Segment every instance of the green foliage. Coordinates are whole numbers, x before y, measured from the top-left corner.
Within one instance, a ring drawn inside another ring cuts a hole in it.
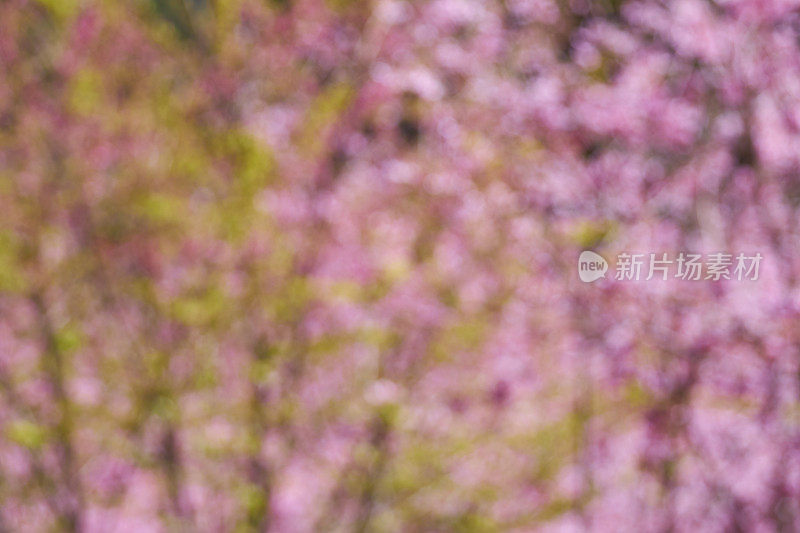
[[[547,522],[574,509],[576,504],[573,500],[566,498],[556,498],[540,508],[536,514],[536,519],[541,522]]]
[[[275,295],[270,304],[273,317],[280,322],[290,323],[295,320],[311,301],[314,294],[312,290],[311,283],[304,277],[297,276],[288,279]]]
[[[582,248],[592,248],[612,238],[615,230],[615,224],[611,221],[600,221],[582,220],[573,227],[570,233],[570,240],[578,246]]]
[[[181,39],[189,41],[196,40],[199,38],[194,20],[195,14],[206,2],[186,2],[186,0],[149,0],[155,14],[171,25],[175,32]]]
[[[452,525],[453,531],[460,533],[489,533],[503,531],[488,515],[477,510],[462,513]]]
[[[337,12],[343,13],[352,10],[362,11],[363,12],[368,10],[369,6],[368,2],[365,0],[325,0],[326,5],[331,9]]]
[[[266,499],[267,496],[259,485],[252,483],[245,483],[240,486],[237,497],[245,514],[246,520],[238,523],[237,532],[254,531],[265,515],[268,503]]]
[[[43,6],[59,20],[64,20],[69,18],[75,14],[84,2],[81,0],[34,0],[39,4]]]
[[[21,247],[19,241],[13,233],[0,230],[0,292],[18,293],[24,291],[27,285],[27,281],[20,260]]]
[[[225,296],[220,287],[213,285],[196,293],[180,297],[172,301],[170,307],[170,312],[173,317],[180,322],[192,326],[208,326],[221,319],[225,311],[229,307]]]
[[[67,325],[57,331],[54,336],[55,347],[61,354],[68,354],[78,349],[84,343],[84,336],[80,329],[75,325]]]
[[[338,83],[326,88],[309,106],[299,140],[299,144],[311,155],[316,155],[322,150],[325,134],[337,118],[350,104],[354,95],[354,91],[350,85],[343,83]]]
[[[19,445],[32,450],[38,450],[44,445],[47,439],[48,432],[46,427],[28,420],[19,419],[8,423],[5,429],[6,438]]]
[[[145,222],[149,227],[158,228],[172,227],[182,226],[186,219],[187,215],[183,200],[173,195],[151,191],[145,193],[134,202],[133,209],[135,216]]]
[[[220,141],[222,152],[225,156],[230,157],[235,166],[235,179],[242,195],[249,196],[271,182],[274,175],[274,163],[272,155],[266,146],[258,142],[251,134],[239,129],[224,133]]]
[[[102,102],[104,94],[104,79],[102,73],[91,67],[85,67],[80,70],[72,77],[68,91],[68,104],[70,109],[78,115],[87,116],[98,113],[98,108]]]
[[[448,361],[453,360],[460,354],[474,350],[479,349],[485,338],[486,322],[486,317],[479,315],[471,317],[466,317],[462,320],[458,321],[447,327],[442,329],[438,336],[436,342],[432,343],[431,349],[434,357],[440,361]]]
[[[652,404],[654,400],[653,394],[636,381],[632,380],[624,387],[624,399],[629,410],[630,407],[639,408],[648,406]]]

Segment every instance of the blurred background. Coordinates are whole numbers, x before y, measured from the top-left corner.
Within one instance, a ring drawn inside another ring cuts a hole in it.
[[[799,531],[800,527],[800,242],[800,1],[788,0],[0,0],[0,532],[570,532]],[[613,274],[587,285],[577,278],[578,255],[588,248],[611,260],[621,252],[763,254],[758,281],[615,281]]]

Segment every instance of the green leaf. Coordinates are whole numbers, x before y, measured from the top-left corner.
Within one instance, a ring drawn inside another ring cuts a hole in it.
[[[74,15],[80,7],[81,0],[37,0],[37,2],[48,10],[53,15],[58,19],[62,20],[67,19]]]
[[[574,243],[583,248],[592,248],[607,240],[612,236],[615,229],[614,223],[610,221],[598,221],[584,220],[579,222],[575,225],[570,233],[570,238]]]
[[[56,349],[61,353],[71,353],[80,347],[83,343],[83,336],[81,331],[75,327],[67,325],[55,333],[55,341]]]
[[[300,139],[300,145],[313,154],[319,153],[323,147],[324,134],[351,102],[353,95],[353,90],[349,85],[341,83],[330,87],[311,104],[304,124]]]
[[[10,422],[6,428],[6,436],[10,441],[26,448],[35,450],[41,448],[45,442],[47,437],[47,431],[44,427],[30,421],[20,419]]]
[[[0,231],[0,292],[9,292],[18,293],[23,291],[26,286],[26,280],[19,261],[20,249],[19,241],[10,233]]]
[[[274,174],[274,161],[271,151],[247,132],[242,130],[235,130],[226,134],[222,139],[224,154],[233,159],[235,167],[235,177],[241,193],[246,196],[250,196],[268,184]]]
[[[101,103],[103,92],[103,79],[101,73],[94,69],[90,68],[83,68],[77,72],[71,81],[68,94],[68,101],[69,107],[74,113],[84,116],[90,115],[96,112]],[[54,3],[59,3],[59,0],[55,0]]]

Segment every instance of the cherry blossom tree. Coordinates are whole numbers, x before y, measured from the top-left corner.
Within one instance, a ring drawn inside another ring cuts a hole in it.
[[[793,531],[800,527],[800,234],[800,2],[793,0],[420,0],[0,0],[0,531],[293,531]],[[664,261],[649,274],[580,282],[577,260],[585,249],[610,259],[629,253]],[[678,261],[697,256],[723,258],[711,275],[675,276]],[[760,258],[757,280],[735,274],[739,255]]]

